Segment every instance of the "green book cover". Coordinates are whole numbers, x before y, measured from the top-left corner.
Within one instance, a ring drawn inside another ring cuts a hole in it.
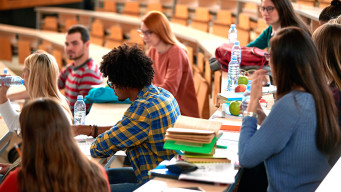
[[[210,143],[206,144],[198,143],[187,142],[179,141],[167,140],[164,145],[164,149],[176,150],[180,150],[188,152],[192,152],[208,154],[212,151],[217,139],[215,136]]]

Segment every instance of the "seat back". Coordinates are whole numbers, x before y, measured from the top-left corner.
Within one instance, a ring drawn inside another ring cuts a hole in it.
[[[44,23],[42,29],[45,30],[51,31],[58,32],[58,21],[57,17],[51,16],[46,16],[44,19]]]
[[[123,14],[132,16],[139,17],[140,15],[140,10],[139,3],[135,1],[129,1],[125,3],[124,8],[122,12]]]
[[[0,60],[3,60],[12,61],[12,50],[11,43],[9,38],[1,37],[0,38]]]
[[[24,64],[24,62],[27,56],[28,57],[31,53],[30,42],[25,40],[18,40],[18,63],[20,64]]]

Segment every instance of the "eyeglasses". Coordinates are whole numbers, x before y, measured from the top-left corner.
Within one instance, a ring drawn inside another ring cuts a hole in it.
[[[153,32],[149,30],[145,31],[143,31],[139,29],[137,30],[140,36],[142,37],[146,36],[147,37],[148,36],[149,37]]]
[[[108,80],[107,81],[107,85],[111,88],[113,88],[113,84]]]
[[[267,13],[272,13],[275,8],[276,7],[270,6],[266,7],[261,7],[259,8],[260,12],[264,12],[266,9]]]
[[[269,53],[264,53],[264,57],[265,57],[268,62],[270,59],[271,54]]]

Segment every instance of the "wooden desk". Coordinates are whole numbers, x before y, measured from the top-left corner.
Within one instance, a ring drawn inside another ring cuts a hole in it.
[[[336,164],[333,167],[316,190],[316,192],[327,192],[325,191],[331,192],[335,192],[340,191],[340,187],[341,187],[340,183],[341,173],[341,157],[340,157]]]
[[[117,24],[117,23],[121,25],[124,32],[133,27],[137,29],[141,23],[141,18],[133,17],[115,13],[101,12],[91,11],[85,10],[64,8],[50,7],[38,7],[34,9],[37,13],[36,17],[37,23],[37,28],[39,28],[39,24],[41,20],[43,13],[71,14],[81,16],[88,16],[92,18],[92,19],[97,18],[108,21],[112,22],[113,24]],[[227,43],[227,38],[223,38],[215,35],[200,31],[187,26],[179,25],[180,24],[171,23],[172,30],[177,37],[185,40],[195,44],[207,53],[207,56],[214,56],[215,50],[217,47],[223,43]]]
[[[167,192],[165,191],[170,192],[176,190],[173,188],[182,188],[195,187],[199,187],[206,191],[207,192],[220,192],[224,191],[228,189],[230,185],[214,185],[199,183],[198,182],[180,181],[178,180],[165,178],[155,177],[155,178],[149,181],[133,192],[147,192],[145,191],[154,192],[160,192],[162,191]]]
[[[115,125],[118,121],[122,119],[124,113],[130,105],[131,104],[121,104],[101,103],[94,103],[91,108],[90,112],[89,113],[86,117],[86,124],[90,125],[107,126],[111,126]]]
[[[16,34],[20,36],[25,36],[37,38],[40,40],[44,40],[52,43],[54,48],[60,50],[64,51],[65,34],[61,33],[51,32],[47,31],[43,31],[35,29],[28,28],[9,25],[4,24],[0,24],[0,32],[8,33],[12,34]],[[90,48],[90,57],[94,59],[94,60],[98,65],[102,60],[102,56],[106,54],[110,51],[110,49],[100,46],[91,43]]]

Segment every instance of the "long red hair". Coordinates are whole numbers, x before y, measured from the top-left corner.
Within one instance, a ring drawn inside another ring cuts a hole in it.
[[[187,50],[185,46],[178,41],[172,30],[169,22],[166,16],[162,13],[158,11],[150,11],[143,17],[142,21],[150,31],[159,36],[162,41],[168,44],[175,45],[177,45],[184,49],[187,53]]]

